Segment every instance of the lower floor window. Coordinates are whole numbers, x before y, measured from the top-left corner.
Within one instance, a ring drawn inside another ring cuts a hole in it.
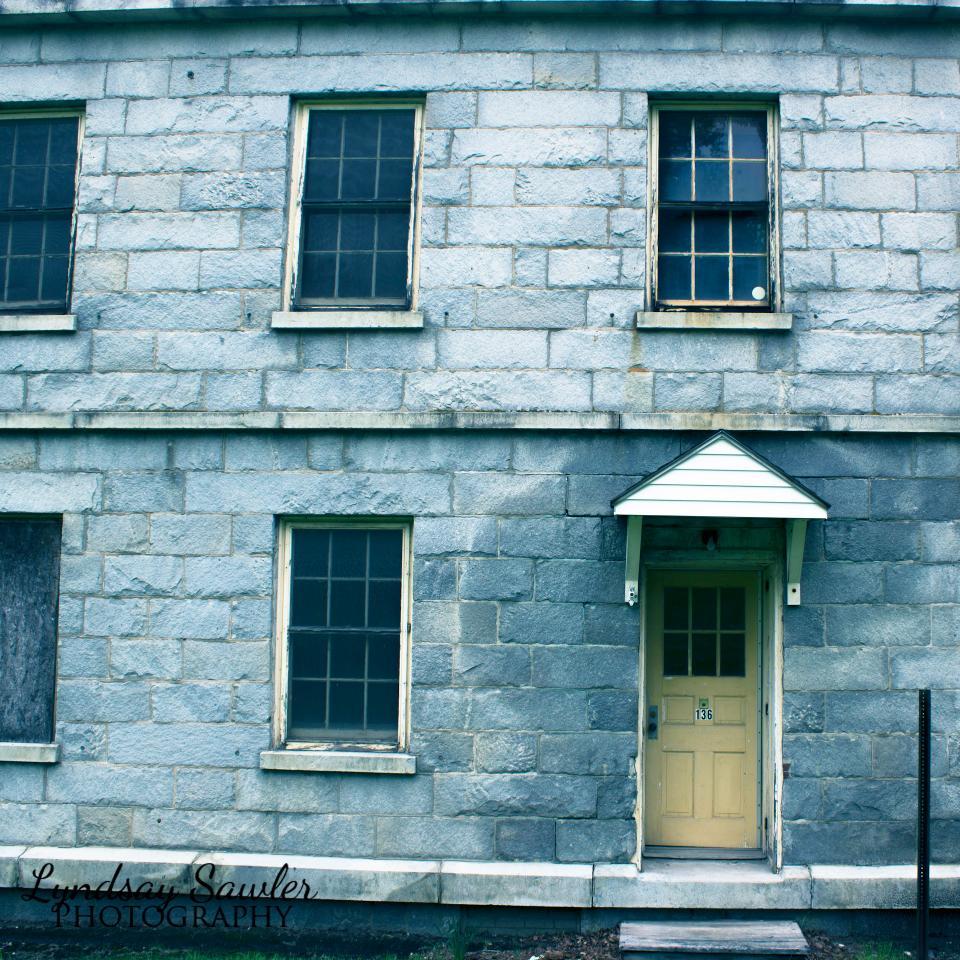
[[[405,640],[407,634],[408,526],[396,524],[335,525],[290,522],[283,529],[284,573],[281,643],[286,664],[285,692],[286,740],[343,743],[400,744],[404,712]]]

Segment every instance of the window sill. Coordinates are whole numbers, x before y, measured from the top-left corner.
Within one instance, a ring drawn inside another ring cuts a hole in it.
[[[416,756],[404,753],[384,753],[360,751],[344,751],[297,749],[262,751],[260,757],[260,769],[270,770],[314,772],[371,773],[402,775],[416,774]]]
[[[271,328],[293,330],[328,329],[332,330],[353,329],[419,329],[423,327],[423,314],[418,311],[362,310],[320,310],[316,311],[277,311],[271,315]]]
[[[769,330],[786,331],[792,329],[793,313],[755,312],[668,311],[638,311],[636,317],[636,327],[642,329],[692,329],[715,330]]]
[[[70,332],[74,332],[77,328],[77,320],[76,315],[70,314],[0,314],[0,333]]]
[[[0,742],[0,762],[33,763],[52,764],[59,762],[60,748],[59,743],[38,743]]]

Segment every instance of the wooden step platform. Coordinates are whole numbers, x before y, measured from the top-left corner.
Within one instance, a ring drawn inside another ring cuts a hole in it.
[[[800,957],[809,954],[809,946],[798,924],[792,921],[717,920],[713,921],[657,921],[622,923],[620,930],[620,951],[625,960],[704,960],[713,956],[727,960],[742,960],[760,958]]]

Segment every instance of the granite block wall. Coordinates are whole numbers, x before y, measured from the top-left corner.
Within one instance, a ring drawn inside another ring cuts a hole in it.
[[[7,512],[64,513],[57,724],[63,759],[51,767],[6,764],[0,772],[0,843],[105,844],[335,855],[625,862],[633,854],[639,611],[623,605],[624,528],[611,514],[609,498],[703,437],[684,433],[542,434],[521,431],[352,433],[85,433],[0,435],[0,507]],[[784,839],[786,863],[911,861],[916,686],[934,687],[934,854],[942,862],[960,858],[960,576],[955,560],[960,531],[960,439],[935,437],[766,434],[743,439],[831,502],[831,520],[810,525],[800,607],[785,609]],[[412,778],[260,771],[258,755],[271,741],[274,520],[280,515],[407,515],[414,521],[412,743],[419,770]]]
[[[959,414],[957,208],[960,203],[958,29],[954,24],[894,24],[751,18],[542,19],[538,20],[423,18],[127,25],[8,28],[0,55],[0,85],[9,104],[80,102],[86,111],[73,300],[80,329],[75,335],[5,337],[0,355],[0,410],[38,412],[86,410],[497,410],[890,414]],[[784,300],[796,317],[790,333],[637,332],[633,315],[644,306],[648,97],[650,93],[760,96],[779,101]],[[270,313],[279,308],[289,188],[291,105],[298,96],[425,94],[426,110],[420,297],[424,331],[270,332]]]

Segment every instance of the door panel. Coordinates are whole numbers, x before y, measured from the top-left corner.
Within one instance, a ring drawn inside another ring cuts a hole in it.
[[[645,843],[656,845],[753,849],[759,845],[757,801],[761,791],[758,781],[758,575],[749,573],[651,571],[648,575],[646,641],[647,705],[659,708],[660,725],[656,737],[647,736],[645,747]]]

